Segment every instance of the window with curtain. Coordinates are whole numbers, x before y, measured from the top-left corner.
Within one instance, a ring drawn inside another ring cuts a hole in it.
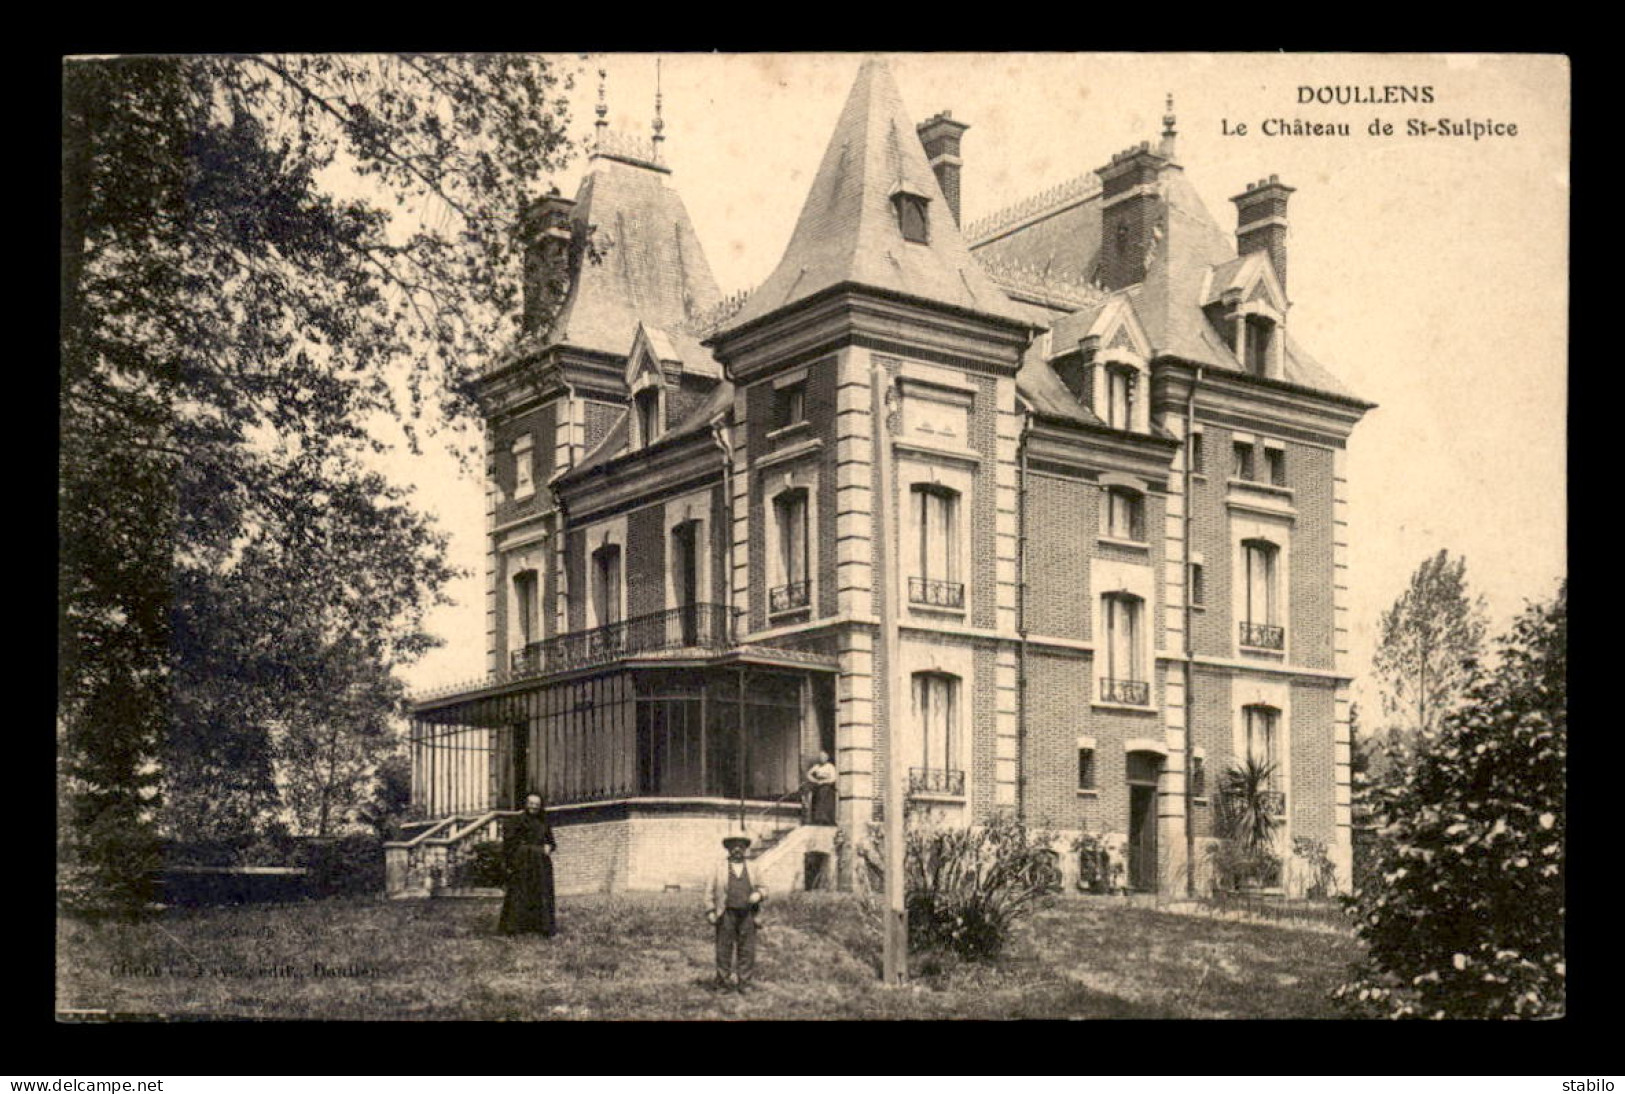
[[[537,590],[537,573],[533,569],[515,573],[513,580],[515,599],[515,625],[514,630],[521,648],[529,645],[536,640]]]
[[[770,591],[770,611],[784,611],[807,607],[809,590],[810,552],[808,521],[808,498],[806,489],[798,488],[784,491],[775,497],[773,504],[777,543],[775,584]]]
[[[607,545],[593,553],[593,601],[596,613],[596,625],[601,627],[620,622],[621,616],[622,552],[618,545]]]
[[[1096,790],[1095,759],[1094,750],[1090,748],[1078,748],[1078,790]]]
[[[1279,792],[1281,785],[1281,776],[1279,760],[1279,730],[1280,712],[1272,707],[1261,705],[1250,705],[1243,709],[1244,718],[1246,758],[1255,763],[1269,766],[1270,770],[1266,788],[1271,791]]]
[[[1284,449],[1272,447],[1265,447],[1265,459],[1267,478],[1273,486],[1286,486],[1285,453]]]
[[[1254,477],[1254,446],[1251,442],[1235,441],[1233,447],[1232,478],[1251,481]]]
[[[1133,369],[1121,366],[1111,366],[1106,369],[1106,422],[1110,427],[1126,430],[1132,428],[1133,387],[1135,375]]]
[[[1104,596],[1102,604],[1106,639],[1104,654],[1101,700],[1136,705],[1146,705],[1149,701],[1149,689],[1141,653],[1141,630],[1143,623],[1144,602],[1141,598],[1125,593],[1115,593]]]
[[[924,672],[913,675],[913,712],[916,726],[917,744],[910,782],[913,789],[948,794],[963,794],[963,773],[959,762],[958,705],[958,677],[937,672]]]
[[[514,495],[516,499],[531,496],[534,492],[533,443],[533,434],[527,433],[516,440],[512,448],[515,472],[515,486]]]
[[[916,576],[910,583],[910,600],[915,603],[948,608],[963,608],[963,600],[958,519],[959,494],[953,490],[930,484],[916,484],[911,491],[918,542],[915,562]]]
[[[1144,542],[1144,499],[1142,494],[1130,488],[1113,486],[1106,491],[1105,534],[1111,537],[1138,542]]]
[[[1278,547],[1267,540],[1251,539],[1242,542],[1244,573],[1242,641],[1245,645],[1272,649],[1283,649],[1284,631],[1278,619]]]

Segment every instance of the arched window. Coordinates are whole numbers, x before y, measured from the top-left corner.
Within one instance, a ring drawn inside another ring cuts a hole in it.
[[[913,714],[916,731],[914,762],[910,770],[910,789],[917,792],[962,795],[964,791],[964,773],[960,765],[959,696],[959,677],[937,672],[920,672],[913,675]]]
[[[1101,656],[1100,701],[1138,705],[1149,705],[1149,686],[1143,658],[1142,643],[1144,621],[1144,602],[1140,597],[1121,592],[1106,594],[1101,600],[1106,641]]]
[[[1242,612],[1240,640],[1242,645],[1279,651],[1284,648],[1284,628],[1280,622],[1279,601],[1278,546],[1268,540],[1249,539],[1242,541],[1243,579]]]
[[[914,553],[915,575],[909,579],[909,602],[928,606],[958,609],[964,607],[964,589],[961,573],[959,534],[959,492],[936,484],[919,483],[912,487],[911,500],[918,539]]]

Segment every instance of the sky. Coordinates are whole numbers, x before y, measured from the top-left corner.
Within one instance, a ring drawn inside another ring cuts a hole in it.
[[[1179,161],[1216,222],[1233,230],[1232,196],[1269,174],[1296,188],[1290,202],[1289,326],[1296,339],[1358,395],[1379,405],[1356,427],[1349,444],[1351,648],[1355,673],[1366,673],[1381,612],[1402,592],[1418,563],[1442,548],[1466,558],[1470,590],[1485,596],[1495,634],[1529,601],[1549,599],[1566,570],[1566,421],[1570,82],[1565,59],[1541,56],[1266,54],[889,54],[905,107],[919,120],[945,109],[970,126],[963,140],[962,203],[965,223],[1104,165],[1115,151],[1159,137],[1167,94],[1174,95]],[[659,59],[666,160],[723,293],[754,287],[776,266],[861,59],[856,54],[665,54]],[[435,450],[393,466],[452,535],[452,561],[472,573],[449,590],[456,603],[433,611],[428,626],[448,642],[404,674],[420,690],[476,679],[483,673],[483,484]],[[571,130],[588,144],[601,65],[612,127],[645,136],[655,110],[655,55],[560,56],[581,68]],[[1348,136],[1271,134],[1279,121],[1349,126]],[[579,158],[547,183],[573,195],[586,163]],[[1467,121],[1484,128],[1410,135],[1407,124]],[[1425,87],[1431,103],[1370,101]],[[1363,680],[1355,694],[1375,710],[1375,695]]]

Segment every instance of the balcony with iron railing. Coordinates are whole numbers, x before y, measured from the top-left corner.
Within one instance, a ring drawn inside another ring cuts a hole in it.
[[[1245,647],[1276,651],[1284,650],[1284,626],[1265,624],[1242,621],[1239,626],[1240,632],[1240,644]]]
[[[773,614],[785,613],[807,608],[810,603],[811,582],[804,580],[797,582],[792,582],[769,589],[769,611]]]
[[[1150,687],[1148,682],[1143,681],[1102,678],[1099,683],[1100,702],[1138,706],[1148,706],[1150,702]]]
[[[956,797],[964,797],[965,774],[962,770],[926,768],[916,768],[909,769],[909,794],[914,795],[932,795]]]
[[[700,603],[634,617],[589,630],[570,633],[530,644],[512,653],[511,668],[514,676],[540,675],[605,664],[631,656],[686,651],[713,653],[726,651],[734,645],[733,610],[724,605]]]
[[[964,584],[959,582],[910,577],[908,593],[910,603],[919,606],[957,610],[964,609]]]

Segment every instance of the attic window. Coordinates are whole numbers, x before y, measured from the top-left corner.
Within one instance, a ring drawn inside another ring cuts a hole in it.
[[[634,395],[634,405],[638,435],[638,443],[645,446],[653,442],[660,435],[659,389],[654,387],[645,387]]]
[[[905,192],[899,192],[893,195],[893,202],[896,209],[900,230],[905,241],[924,244],[929,242],[929,223],[927,199],[922,196]]]

